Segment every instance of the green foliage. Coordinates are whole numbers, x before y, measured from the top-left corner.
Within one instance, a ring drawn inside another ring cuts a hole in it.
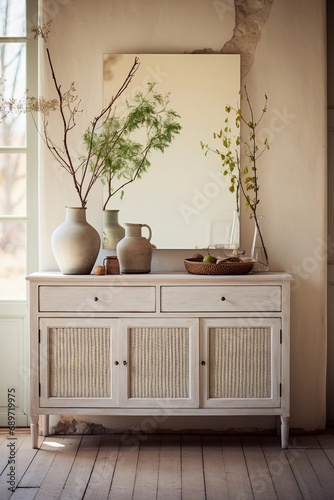
[[[258,144],[257,137],[257,133],[259,125],[264,115],[267,111],[267,95],[264,96],[264,104],[258,119],[255,118],[254,111],[249,98],[246,87],[245,88],[245,94],[248,111],[248,117],[242,112],[241,107],[226,106],[225,109],[227,116],[224,121],[224,127],[218,132],[213,132],[213,138],[220,141],[221,148],[213,148],[208,145],[201,142],[201,148],[205,150],[205,154],[212,152],[220,156],[223,171],[223,175],[230,177],[230,184],[229,188],[230,192],[236,194],[237,204],[238,203],[240,192],[245,200],[246,209],[250,209],[250,218],[254,218],[261,238],[266,258],[268,263],[267,253],[264,245],[260,227],[258,222],[257,209],[260,201],[259,196],[258,161],[265,151],[270,149],[266,138],[262,144]],[[242,123],[246,128],[245,140],[242,135],[232,136],[232,130],[230,125],[229,116],[234,113],[234,121],[236,128],[240,130]],[[244,96],[241,93],[241,103]]]
[[[181,127],[177,120],[179,116],[174,110],[168,108],[169,100],[169,95],[162,95],[155,90],[155,83],[149,83],[146,95],[140,92],[135,95],[132,103],[126,102],[126,112],[121,116],[113,115],[105,121],[98,132],[92,132],[91,128],[84,133],[84,140],[87,150],[91,150],[90,159],[90,170],[101,170],[101,181],[108,186],[108,195],[103,208],[105,209],[110,199],[116,192],[123,190],[124,186],[140,178],[147,171],[151,164],[149,159],[152,152],[156,150],[163,153],[173,140],[176,134],[180,133]],[[122,179],[120,188],[113,190],[113,182],[115,178]]]

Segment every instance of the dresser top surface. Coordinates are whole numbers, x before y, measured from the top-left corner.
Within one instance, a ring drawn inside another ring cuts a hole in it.
[[[35,272],[26,277],[29,282],[37,282],[41,284],[57,284],[104,285],[139,285],[180,284],[218,285],[229,284],[240,284],[244,285],[251,284],[263,284],[289,282],[293,280],[293,276],[288,273],[280,272],[251,273],[244,275],[196,275],[184,272],[157,273],[139,274],[99,275],[64,275],[59,272]]]

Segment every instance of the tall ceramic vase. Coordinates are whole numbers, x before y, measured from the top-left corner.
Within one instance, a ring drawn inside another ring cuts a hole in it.
[[[118,217],[119,210],[103,210],[103,249],[116,249],[117,244],[125,235],[125,229],[119,224]]]
[[[120,267],[120,272],[125,274],[130,273],[149,273],[151,270],[152,246],[150,242],[152,234],[150,227],[146,224],[125,223],[125,236],[117,245],[116,251]],[[148,230],[148,238],[143,237],[141,232],[143,227]]]
[[[82,208],[66,207],[66,219],[54,232],[51,239],[51,244],[54,255],[61,272],[66,275],[81,274],[90,274],[97,258],[100,248],[100,237],[97,231],[86,221],[86,209]]]

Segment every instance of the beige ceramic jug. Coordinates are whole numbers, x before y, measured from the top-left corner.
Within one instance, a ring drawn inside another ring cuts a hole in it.
[[[117,244],[116,251],[120,267],[120,273],[124,274],[133,273],[149,273],[151,270],[152,250],[152,246],[150,242],[152,235],[151,227],[146,224],[125,223],[125,237]],[[149,233],[147,238],[142,236],[142,228],[147,228]]]

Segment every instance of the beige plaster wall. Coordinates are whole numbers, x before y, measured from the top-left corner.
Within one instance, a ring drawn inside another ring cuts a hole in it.
[[[289,271],[295,275],[292,297],[291,340],[291,427],[308,431],[324,428],[325,423],[326,301],[326,88],[325,6],[323,0],[274,0],[254,55],[254,61],[244,80],[255,106],[262,106],[264,91],[269,95],[269,108],[261,133],[270,139],[270,152],[265,155],[261,168],[261,208],[265,218],[263,226],[271,263],[271,269]],[[58,76],[65,88],[74,80],[86,115],[89,119],[99,110],[102,100],[102,53],[107,52],[134,52],[179,53],[208,48],[218,51],[231,39],[235,22],[233,0],[97,0],[57,0],[41,3],[44,19],[54,19],[49,42]],[[41,152],[41,270],[57,269],[50,247],[51,232],[63,221],[65,205],[77,204],[69,178]],[[271,420],[252,422],[248,419],[194,421],[175,419],[160,424],[169,427],[237,427],[275,425]],[[183,270],[184,251],[163,251],[153,257],[153,270]],[[101,230],[101,188],[97,185],[89,202],[88,219],[97,229]],[[242,216],[242,247],[249,251],[253,226],[246,215]],[[47,81],[42,87],[44,96],[52,87]],[[242,42],[246,48],[250,35],[245,34]],[[104,420],[105,425],[113,424]]]

